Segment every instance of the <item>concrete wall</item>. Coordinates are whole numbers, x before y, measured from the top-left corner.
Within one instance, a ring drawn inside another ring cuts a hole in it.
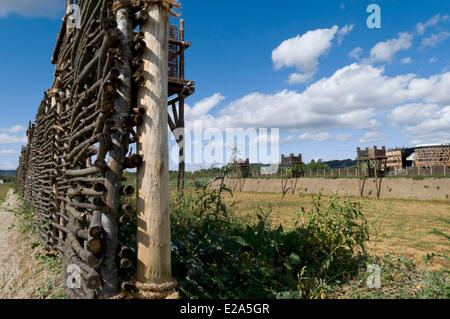
[[[408,178],[384,178],[381,181],[380,199],[387,199],[392,198],[401,199],[434,200],[450,200],[450,178],[416,180]],[[323,194],[328,195],[337,192],[341,195],[348,196],[359,196],[358,179],[354,178],[327,179],[323,178],[298,178],[287,181],[286,188],[290,188],[289,192],[299,193],[300,191],[306,194],[317,194],[321,189]],[[282,179],[226,179],[226,184],[235,191],[252,192],[259,192],[282,193]],[[376,193],[375,180],[367,178],[364,183],[362,180],[364,196],[376,198]],[[214,182],[213,187],[216,187],[218,182]]]

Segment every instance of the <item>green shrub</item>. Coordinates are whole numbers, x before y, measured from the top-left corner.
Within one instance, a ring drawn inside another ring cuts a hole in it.
[[[341,205],[337,196],[330,197],[327,203],[323,205],[321,196],[315,198],[313,208],[309,211],[302,207],[301,212],[307,216],[307,222],[298,224],[296,229],[286,232],[281,226],[274,228],[268,221],[269,214],[261,210],[258,214],[256,222],[234,215],[223,202],[223,192],[233,193],[224,184],[222,177],[220,186],[218,190],[207,190],[206,186],[185,194],[184,198],[172,203],[172,252],[174,276],[178,279],[180,293],[187,298],[286,298],[286,296],[323,297],[327,281],[338,279],[347,274],[356,272],[358,267],[357,254],[365,254],[365,243],[368,239],[368,225],[362,213],[359,203],[347,201]]]

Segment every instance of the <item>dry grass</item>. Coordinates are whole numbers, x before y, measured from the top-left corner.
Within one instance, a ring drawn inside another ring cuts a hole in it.
[[[363,212],[371,223],[371,241],[369,246],[375,254],[381,255],[388,252],[409,257],[417,263],[421,269],[433,270],[445,268],[450,270],[450,263],[441,259],[437,259],[430,265],[425,264],[424,257],[428,253],[437,252],[449,255],[448,241],[438,236],[427,234],[433,227],[448,233],[448,226],[437,218],[450,218],[450,201],[382,200],[351,198],[360,201],[363,205]],[[261,210],[265,212],[271,211],[271,221],[276,225],[280,224],[287,228],[293,228],[296,214],[301,206],[311,207],[312,195],[297,195],[287,194],[283,199],[281,194],[267,193],[235,193],[233,198],[228,198],[228,202],[237,201],[233,209],[243,215],[254,215]]]
[[[0,203],[1,201],[5,196],[6,198],[7,193],[9,189],[9,186],[5,184],[0,184]]]
[[[53,283],[59,280],[58,276],[47,270],[37,258],[41,254],[45,254],[40,246],[32,249],[32,245],[35,240],[30,233],[22,234],[17,227],[10,228],[12,225],[18,222],[18,218],[13,216],[13,211],[19,207],[19,198],[10,190],[5,201],[0,207],[0,299],[18,299],[43,298],[43,290],[47,296],[52,294],[44,289],[48,286],[54,287]]]

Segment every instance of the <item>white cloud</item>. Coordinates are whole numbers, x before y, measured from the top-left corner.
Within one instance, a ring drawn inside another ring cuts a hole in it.
[[[294,84],[303,83],[307,82],[313,78],[314,74],[312,73],[303,73],[305,74],[299,73],[293,73],[289,75],[289,78],[288,83],[290,84]]]
[[[423,119],[432,118],[440,109],[439,105],[433,104],[412,103],[396,107],[390,112],[386,118],[387,122],[392,125],[397,126],[414,125],[420,123]]]
[[[0,145],[7,144],[20,144],[28,142],[26,137],[12,136],[4,133],[0,133]]]
[[[11,155],[20,154],[20,152],[16,150],[12,149],[7,149],[9,150],[0,150],[0,154],[5,155]]]
[[[18,166],[17,162],[9,161],[0,161],[0,169],[5,170],[13,170],[17,169]]]
[[[429,37],[425,38],[421,41],[421,45],[424,46],[434,47],[440,43],[445,41],[446,40],[450,37],[450,33],[448,32],[444,32],[444,31],[437,34],[433,34]]]
[[[292,136],[288,136],[280,141],[280,144],[286,144],[294,140],[294,136],[290,135]]]
[[[203,128],[217,128],[223,130],[227,128],[278,128],[282,131],[292,133],[300,130],[304,133],[314,134],[336,130],[363,130],[373,132],[380,129],[382,116],[400,106],[412,104],[437,105],[441,108],[450,104],[450,95],[448,91],[450,84],[450,72],[435,75],[425,78],[418,77],[414,74],[391,76],[386,75],[383,65],[377,67],[370,65],[354,63],[338,70],[331,76],[320,80],[310,85],[304,91],[285,90],[271,94],[256,92],[251,93],[239,99],[227,103],[214,116],[206,112],[196,119],[203,120]],[[392,114],[404,119],[404,123],[399,126],[404,127],[410,123],[411,108],[405,116],[398,110]],[[369,140],[377,136],[372,133],[362,140]],[[423,109],[414,113],[426,117],[428,113],[423,113]],[[395,125],[395,119],[391,121],[385,120],[388,124]]]
[[[352,137],[352,135],[348,133],[341,133],[336,135],[336,139],[341,142],[345,142],[349,141]]]
[[[365,144],[369,143],[373,143],[380,142],[384,140],[384,136],[379,132],[377,131],[368,131],[359,139],[359,143]]]
[[[432,63],[434,63],[438,61],[439,59],[437,57],[434,57],[430,58],[429,62]]]
[[[299,83],[307,81],[312,78],[317,71],[319,63],[318,59],[323,55],[327,54],[332,45],[332,41],[338,33],[338,42],[342,41],[343,37],[353,29],[353,26],[345,26],[340,29],[336,25],[329,29],[320,29],[309,31],[302,35],[298,35],[294,38],[283,41],[272,53],[272,59],[276,70],[286,67],[294,67],[299,71],[290,76],[289,83]]]
[[[435,143],[446,142],[450,142],[450,106],[442,107],[435,104],[428,104],[416,103],[399,106],[393,109],[387,117],[388,123],[401,128],[412,144]]]
[[[407,50],[411,47],[413,36],[412,34],[405,32],[401,32],[403,33],[399,33],[397,38],[392,39],[378,43],[371,49],[370,54],[370,58],[366,60],[366,62],[373,63],[379,63],[377,62],[386,63],[391,63],[396,53],[402,50]]]
[[[354,25],[346,25],[339,30],[337,34],[338,36],[338,45],[342,45],[341,44],[343,41],[344,37],[348,34],[353,31],[354,27]]]
[[[217,93],[209,97],[205,98],[197,103],[191,108],[189,105],[185,105],[186,112],[186,119],[188,120],[192,119],[196,119],[205,115],[211,110],[218,105],[221,101],[225,99],[225,97],[218,93]]]
[[[55,18],[64,14],[65,2],[64,0],[0,0],[0,18],[12,13],[28,17],[34,17],[34,16]]]
[[[8,128],[0,128],[0,132],[15,133],[25,132],[26,128],[20,125],[15,125],[15,126]]]
[[[391,77],[384,75],[384,68],[354,63],[336,71],[331,77],[322,79],[311,85],[301,93],[290,90],[286,90],[273,94],[251,93],[226,105],[219,113],[218,117],[204,116],[206,126],[223,128],[230,127],[278,127],[285,130],[296,129],[333,129],[351,126],[356,129],[364,129],[373,128],[379,125],[374,118],[378,113],[397,105],[418,100],[423,100],[427,103],[445,103],[450,100],[448,89],[450,82],[450,72],[425,78],[418,78],[413,74],[402,75]]]
[[[416,29],[417,33],[421,35],[425,33],[426,29],[432,26],[435,26],[439,24],[441,22],[450,20],[448,15],[441,16],[440,14],[437,14],[425,23],[419,23],[416,25]]]
[[[403,59],[402,58],[401,64],[410,64],[412,61],[411,57],[407,57]]]
[[[350,53],[349,51],[349,56],[354,59],[357,60],[359,60],[362,53],[363,53],[363,49],[361,47],[358,47],[354,48]]]
[[[330,134],[327,132],[322,132],[324,133],[315,134],[309,133],[305,133],[299,136],[299,139],[303,141],[312,141],[321,142],[327,140],[331,138],[331,134]]]
[[[431,115],[431,117],[427,118],[424,117],[422,121],[415,125],[406,126],[404,129],[407,136],[411,137],[411,143],[415,144],[432,143],[450,143],[450,106],[446,106],[437,112]]]
[[[445,73],[431,76],[428,78],[415,78],[411,80],[408,86],[408,90],[410,95],[413,100],[418,100],[422,99],[426,103],[431,103],[443,105],[447,105],[450,104],[450,94],[448,94],[448,89],[450,86],[450,72]]]

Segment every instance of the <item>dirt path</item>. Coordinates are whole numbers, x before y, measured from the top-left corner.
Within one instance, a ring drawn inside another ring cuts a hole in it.
[[[20,205],[20,200],[11,188],[7,195],[6,199],[0,207],[0,299],[19,299],[42,298],[42,291],[45,291],[46,287],[45,283],[51,280],[55,280],[56,276],[52,274],[42,266],[42,263],[35,258],[42,252],[40,246],[32,250],[32,244],[36,240],[29,234],[21,234],[18,226],[9,229],[11,225],[18,223],[18,218],[13,215],[14,211],[19,209]]]

